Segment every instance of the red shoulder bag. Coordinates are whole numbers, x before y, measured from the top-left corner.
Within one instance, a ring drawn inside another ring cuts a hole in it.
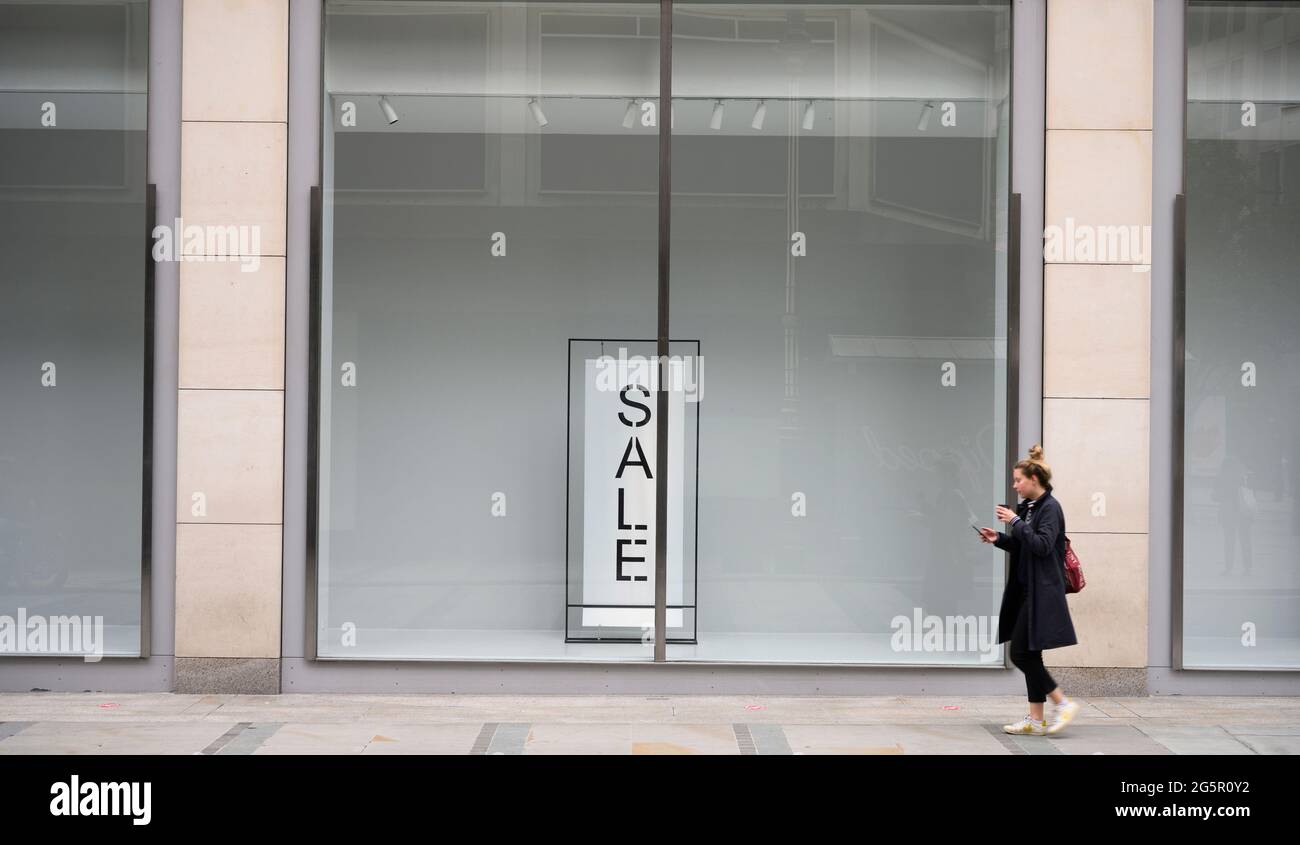
[[[1074,553],[1068,535],[1065,539],[1065,561],[1066,593],[1077,593],[1081,591],[1086,583],[1078,556]]]

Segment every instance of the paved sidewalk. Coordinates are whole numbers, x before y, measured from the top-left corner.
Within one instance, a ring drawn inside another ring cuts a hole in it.
[[[1200,696],[1075,699],[1084,705],[1076,721],[1057,736],[1007,736],[999,727],[1025,714],[1025,700],[1010,696],[876,696],[872,697],[393,695],[296,694],[279,696],[70,693],[0,693],[0,754],[972,754],[1300,754],[1300,697]]]

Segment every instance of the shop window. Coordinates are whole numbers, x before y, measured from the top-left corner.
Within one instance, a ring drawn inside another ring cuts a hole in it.
[[[1182,572],[1182,666],[1201,669],[1300,668],[1300,558],[1295,551],[1300,528],[1300,304],[1300,10],[1295,2],[1258,3],[1190,2],[1187,8],[1187,86],[1185,161],[1185,299],[1183,329]]]
[[[1009,3],[673,4],[671,107],[661,108],[659,3],[326,3],[324,33],[323,152],[315,357],[314,647],[323,659],[652,660],[657,495],[666,487],[667,659],[1002,666],[996,620],[1005,559],[971,532],[1006,495],[1008,416]],[[670,393],[666,478],[654,476],[657,419],[635,362],[654,358],[661,282],[670,294]],[[671,128],[669,202],[660,208],[660,121]],[[671,248],[666,280],[659,278],[659,247]],[[661,245],[660,213],[670,214],[670,241]],[[612,365],[612,393],[598,379]]]
[[[142,655],[143,562],[147,560],[151,296],[147,256],[151,195],[146,176],[149,6],[148,2],[0,2],[0,309],[0,617],[0,654]],[[6,620],[14,638],[3,636]]]

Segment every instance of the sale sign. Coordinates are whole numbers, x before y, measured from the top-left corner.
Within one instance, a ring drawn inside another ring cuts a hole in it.
[[[655,603],[657,427],[656,367],[614,367],[615,358],[604,356],[585,360],[583,464],[583,542],[582,625],[653,629]],[[667,628],[681,628],[683,611],[670,606],[683,604],[684,444],[685,394],[678,379],[668,379],[667,556]],[[669,368],[682,362],[669,359]]]

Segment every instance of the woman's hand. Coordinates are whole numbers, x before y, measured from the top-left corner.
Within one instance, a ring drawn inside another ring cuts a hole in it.
[[[996,508],[995,512],[997,520],[1004,523],[1009,523],[1016,515],[1014,511],[999,505]]]
[[[981,528],[978,529],[984,543],[988,543],[989,544],[994,543],[998,536],[999,533],[990,528]]]

